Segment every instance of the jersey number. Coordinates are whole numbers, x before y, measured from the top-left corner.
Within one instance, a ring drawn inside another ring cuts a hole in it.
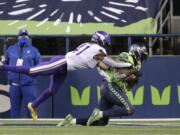
[[[82,49],[78,48],[76,54],[77,55],[81,54],[83,52],[91,46],[86,46]],[[79,51],[79,49],[80,49],[80,50]]]

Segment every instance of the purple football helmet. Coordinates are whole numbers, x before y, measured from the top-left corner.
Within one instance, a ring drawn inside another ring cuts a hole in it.
[[[99,31],[95,32],[92,36],[91,41],[92,41],[103,47],[105,47],[107,45],[111,45],[110,38],[110,37],[106,32],[102,31]]]

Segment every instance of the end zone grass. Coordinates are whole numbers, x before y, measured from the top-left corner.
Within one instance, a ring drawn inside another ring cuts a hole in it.
[[[54,126],[60,121],[58,120],[40,120],[36,122],[32,122],[31,120],[0,120],[0,135],[179,135],[180,133],[180,120],[166,121],[125,121],[121,120],[117,121],[110,121],[110,124],[104,127],[97,126],[93,127],[81,126],[80,125],[74,126],[58,127]],[[9,126],[8,124],[14,124],[13,126]]]

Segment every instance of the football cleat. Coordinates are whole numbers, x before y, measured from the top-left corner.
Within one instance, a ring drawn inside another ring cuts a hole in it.
[[[95,108],[93,112],[89,118],[87,122],[87,126],[89,126],[96,121],[102,118],[102,116],[103,118],[102,113],[99,109]]]
[[[39,118],[38,117],[37,112],[35,108],[32,107],[32,103],[30,101],[27,106],[30,112],[31,112],[31,116],[34,122],[35,121]]]
[[[72,125],[73,116],[70,114],[68,114],[65,118],[64,120],[57,124],[57,127],[64,126]]]

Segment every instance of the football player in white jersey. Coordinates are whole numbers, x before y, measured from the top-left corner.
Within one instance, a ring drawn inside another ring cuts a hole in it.
[[[93,35],[90,42],[84,43],[82,44],[73,51],[69,52],[64,56],[57,56],[53,57],[50,61],[41,63],[36,66],[30,68],[25,66],[16,66],[4,65],[1,63],[0,69],[5,71],[9,71],[23,73],[35,76],[42,75],[52,75],[51,77],[50,84],[47,89],[44,90],[38,98],[34,101],[29,103],[28,107],[31,112],[31,113],[33,120],[37,120],[38,117],[37,114],[36,108],[43,102],[51,96],[55,94],[63,83],[67,75],[67,72],[70,71],[82,69],[91,69],[95,67],[97,67],[102,70],[98,70],[101,71],[107,69],[107,65],[109,66],[113,66],[115,65],[121,67],[127,66],[128,67],[132,65],[128,63],[124,63],[120,64],[115,62],[108,58],[104,58],[107,54],[105,49],[105,45],[110,45],[110,37],[106,32],[102,31],[98,31],[93,34]],[[100,73],[103,75],[103,72]],[[104,61],[106,64],[105,66]]]

